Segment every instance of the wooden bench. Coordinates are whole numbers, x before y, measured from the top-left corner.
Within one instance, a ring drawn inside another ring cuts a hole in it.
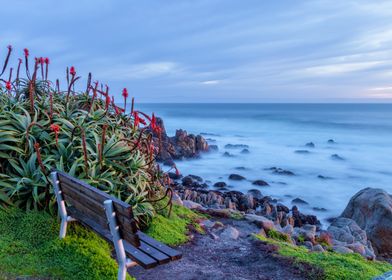
[[[59,213],[61,218],[60,239],[65,237],[68,222],[77,221],[90,228],[101,236],[114,246],[119,267],[118,275],[118,279],[125,279],[128,267],[139,265],[147,269],[179,259],[183,256],[181,253],[157,241],[138,230],[132,212],[132,207],[128,204],[63,172],[54,170],[51,174],[51,176],[58,205]]]

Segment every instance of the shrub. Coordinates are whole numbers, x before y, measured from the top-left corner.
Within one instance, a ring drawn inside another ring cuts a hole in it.
[[[11,46],[9,48],[0,78],[0,207],[15,205],[24,209],[46,209],[52,211],[55,203],[52,186],[48,176],[52,168],[64,171],[133,205],[135,216],[146,223],[153,216],[153,208],[149,201],[155,199],[162,190],[162,174],[157,167],[154,160],[155,148],[152,132],[159,132],[160,128],[156,125],[154,116],[151,117],[134,109],[133,98],[130,113],[126,113],[126,106],[128,95],[127,89],[123,89],[124,108],[118,107],[109,93],[109,88],[93,81],[89,73],[86,89],[79,92],[75,91],[76,82],[80,79],[74,67],[67,68],[65,89],[61,90],[59,79],[54,83],[48,80],[49,59],[36,58],[33,68],[29,65],[29,52],[25,49],[24,60],[20,59],[14,80],[12,67],[7,78],[3,78],[12,50]],[[24,63],[25,77],[20,76],[22,63]]]

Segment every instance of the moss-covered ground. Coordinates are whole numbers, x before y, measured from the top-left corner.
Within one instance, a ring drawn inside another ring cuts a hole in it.
[[[259,235],[255,235],[256,238],[264,242],[278,246],[278,253],[282,256],[293,258],[296,263],[306,263],[320,268],[324,271],[324,275],[323,279],[331,280],[340,279],[338,280],[352,279],[354,280],[371,279],[388,271],[392,271],[392,265],[386,262],[372,261],[365,260],[363,257],[358,254],[341,254],[333,252],[325,252],[321,253],[315,252],[309,252],[306,248],[299,246],[295,246],[293,245],[278,239],[269,238]]]
[[[70,224],[66,238],[62,240],[58,239],[59,225],[57,219],[44,212],[31,211],[26,213],[16,209],[9,209],[6,211],[0,210],[0,279],[14,279],[21,276],[57,279],[117,279],[117,263],[111,256],[112,249],[108,243],[91,231],[75,223]],[[157,214],[146,232],[153,238],[170,245],[176,245],[186,242],[188,238],[187,234],[190,226],[202,233],[202,229],[196,221],[201,216],[185,208],[174,205],[171,216]]]

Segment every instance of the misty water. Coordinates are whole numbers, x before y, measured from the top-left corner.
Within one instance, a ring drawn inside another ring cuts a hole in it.
[[[212,190],[215,182],[224,181],[234,190],[245,192],[250,189],[259,189],[263,195],[269,195],[290,206],[291,200],[298,197],[308,202],[310,205],[300,205],[300,211],[317,215],[322,220],[339,215],[353,194],[365,187],[383,188],[392,194],[392,104],[139,104],[137,108],[149,113],[153,112],[164,119],[166,130],[171,137],[177,129],[181,128],[195,134],[204,133],[210,144],[218,145],[220,151],[203,154],[199,159],[177,161],[177,166],[183,175],[192,174],[198,175],[209,181]],[[225,144],[244,144],[249,146],[250,154],[242,154],[240,149],[225,149]],[[295,176],[276,175],[266,168],[278,167],[295,172]],[[247,177],[248,181],[232,181],[227,178],[232,172]],[[271,186],[261,187],[252,185],[251,180],[261,179],[267,181]],[[304,145],[312,141],[316,147],[311,148]],[[223,157],[225,151],[235,155],[232,157]],[[315,211],[314,207],[324,208],[328,211]],[[306,150],[310,153],[298,153],[297,150]],[[333,159],[334,153],[343,159]],[[327,143],[331,138],[337,143]],[[239,167],[245,167],[245,170],[235,170]],[[321,179],[319,174],[327,178]]]

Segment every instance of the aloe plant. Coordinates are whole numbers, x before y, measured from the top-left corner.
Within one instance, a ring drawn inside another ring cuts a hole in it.
[[[45,209],[53,212],[55,203],[52,185],[48,177],[50,170],[55,168],[85,181],[133,205],[135,215],[140,221],[148,222],[155,212],[150,201],[156,200],[164,191],[163,180],[164,176],[154,161],[154,145],[151,133],[155,130],[159,132],[154,116],[150,117],[143,113],[135,110],[133,100],[131,113],[126,114],[124,109],[117,106],[109,95],[109,88],[93,82],[89,73],[86,90],[75,92],[76,82],[80,80],[74,67],[67,68],[66,87],[62,90],[58,79],[55,83],[47,81],[48,73],[49,59],[39,58],[35,60],[34,67],[29,66],[29,51],[24,49],[24,62],[20,58],[17,69],[16,78],[12,79],[12,68],[10,68],[8,78],[4,78],[12,50],[9,46],[0,78],[0,207],[15,205],[24,209]],[[19,73],[23,62],[25,66],[25,77]],[[125,103],[129,93],[124,88],[123,95]]]

